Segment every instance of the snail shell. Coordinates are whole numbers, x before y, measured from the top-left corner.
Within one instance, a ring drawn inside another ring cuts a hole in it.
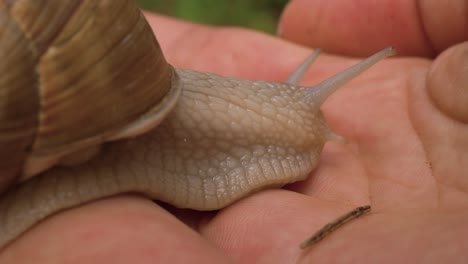
[[[0,0],[0,56],[7,59],[0,61],[1,76],[0,85],[0,144],[0,159],[1,187],[7,190],[0,196],[0,249],[39,221],[58,211],[111,195],[128,192],[135,192],[181,207],[203,210],[219,209],[256,190],[304,179],[317,164],[325,141],[338,138],[327,126],[319,107],[334,90],[378,61],[394,52],[392,48],[381,51],[362,62],[314,87],[305,88],[294,85],[301,77],[294,77],[286,83],[241,80],[187,70],[175,70],[165,61],[158,44],[145,20],[132,1],[70,1]],[[75,166],[57,166],[45,171],[57,163],[67,163],[74,159]],[[297,73],[303,73],[307,67],[300,67]]]
[[[0,44],[2,77],[0,105],[3,111],[0,117],[0,150],[2,178],[0,189],[5,189],[19,174],[25,178],[36,174],[55,164],[60,157],[87,147],[97,145],[112,138],[130,125],[141,121],[142,115],[160,121],[177,101],[179,86],[170,86],[173,70],[165,60],[143,16],[131,1],[42,1],[18,0],[0,2],[2,40]],[[150,127],[158,124],[156,120]]]

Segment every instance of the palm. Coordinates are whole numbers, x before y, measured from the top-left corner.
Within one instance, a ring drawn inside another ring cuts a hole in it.
[[[380,63],[329,99],[322,108],[332,128],[350,142],[343,144],[331,141],[325,147],[320,165],[306,181],[290,185],[284,189],[264,191],[244,199],[217,213],[186,214],[181,217],[193,223],[199,235],[148,200],[133,196],[121,196],[97,202],[58,214],[37,226],[4,251],[0,257],[2,263],[29,261],[33,263],[75,263],[134,263],[152,263],[169,259],[175,263],[185,261],[207,263],[234,260],[240,263],[309,263],[313,260],[324,263],[339,260],[345,262],[361,262],[368,259],[372,262],[412,262],[424,260],[440,261],[460,258],[467,248],[462,239],[468,236],[466,205],[468,194],[468,179],[462,175],[467,171],[465,148],[468,140],[467,126],[450,115],[441,113],[427,97],[426,73],[433,62],[414,58],[397,58]],[[276,66],[257,73],[256,79],[282,79],[309,51],[275,39],[257,35],[258,42],[280,54],[277,62],[267,61],[266,66]],[[297,245],[324,224],[354,207],[370,203],[373,207],[372,213],[349,224],[311,248],[301,251]],[[181,52],[168,53],[169,60],[177,65],[217,71],[229,75],[252,78],[252,70],[259,67],[251,61],[274,60],[266,49],[264,54],[256,52],[240,63],[246,67],[228,66],[219,69],[219,63],[211,62],[198,63],[188,60]],[[304,83],[314,83],[352,64],[354,60],[323,55],[312,68]],[[283,64],[286,53],[294,58]],[[217,58],[216,53],[205,57]],[[240,32],[237,37],[250,33]],[[451,148],[444,148],[449,141]]]
[[[386,259],[392,262],[411,262],[424,260],[440,261],[448,257],[456,259],[464,253],[461,246],[468,231],[465,224],[468,219],[466,208],[468,196],[468,182],[463,173],[468,168],[461,161],[466,151],[462,144],[468,140],[467,128],[462,125],[456,126],[452,117],[443,114],[428,100],[425,74],[433,62],[409,58],[386,61],[377,66],[366,75],[349,85],[328,101],[322,109],[336,132],[348,139],[349,143],[344,145],[332,142],[326,145],[319,168],[306,181],[294,184],[286,188],[293,191],[275,190],[252,196],[226,209],[203,229],[209,237],[217,241],[245,263],[289,263],[295,260],[316,261],[327,263],[334,261],[360,262],[370,259],[372,264]],[[372,203],[373,213],[340,230],[319,244],[303,252],[296,246],[327,222],[356,206]],[[440,127],[445,127],[447,135],[453,135],[454,148],[444,149],[447,139],[439,134]],[[219,231],[226,231],[225,225],[231,227],[226,234]],[[395,252],[409,252],[405,254],[395,255]],[[434,87],[431,89],[442,89],[446,87]],[[330,71],[338,70],[330,67]]]

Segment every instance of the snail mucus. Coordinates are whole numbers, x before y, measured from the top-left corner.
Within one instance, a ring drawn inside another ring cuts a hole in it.
[[[394,48],[387,48],[313,87],[301,87],[297,84],[310,63],[318,55],[317,50],[285,83],[243,80],[188,70],[174,69],[165,59],[154,35],[141,12],[132,0],[69,0],[1,0],[0,8],[0,136],[0,249],[40,221],[57,212],[105,197],[129,192],[138,193],[155,200],[160,200],[177,207],[204,210],[220,209],[255,191],[305,179],[316,166],[325,141],[339,138],[328,127],[319,108],[326,98],[342,85],[380,60],[394,53]]]

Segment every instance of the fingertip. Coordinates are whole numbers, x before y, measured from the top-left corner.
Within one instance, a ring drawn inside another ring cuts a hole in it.
[[[429,0],[427,1],[418,1],[418,5],[421,27],[427,37],[427,41],[431,45],[435,52],[439,53],[451,46],[464,41],[468,40],[468,4],[466,0],[456,0],[444,2],[437,0]]]
[[[432,100],[435,106],[451,119],[461,122],[468,123],[468,42],[464,42],[450,48],[437,57],[428,73],[427,85],[428,93]]]
[[[339,54],[355,56],[366,56],[371,52],[387,45],[395,45],[399,51],[398,55],[433,57],[439,52],[452,45],[468,39],[468,18],[466,14],[466,1],[452,1],[448,4],[436,0],[430,1],[408,1],[404,0],[370,1],[319,1],[293,0],[285,9],[281,17],[279,28],[279,36],[310,47],[321,47],[328,52]]]

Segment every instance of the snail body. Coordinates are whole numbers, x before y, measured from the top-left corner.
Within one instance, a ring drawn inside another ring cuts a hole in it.
[[[175,69],[167,63],[151,30],[133,1],[46,1],[19,0],[0,2],[0,50],[2,57],[10,58],[0,65],[2,72],[13,67],[12,73],[2,75],[0,82],[0,107],[8,110],[0,116],[0,189],[5,190],[0,197],[0,249],[39,221],[56,212],[101,198],[121,193],[134,192],[181,207],[202,210],[219,209],[254,191],[304,179],[316,166],[325,141],[338,138],[328,127],[319,107],[334,90],[381,59],[393,53],[393,49],[387,49],[314,87],[306,88],[287,83],[239,80],[206,73]],[[25,76],[25,80],[8,86],[18,76]]]

